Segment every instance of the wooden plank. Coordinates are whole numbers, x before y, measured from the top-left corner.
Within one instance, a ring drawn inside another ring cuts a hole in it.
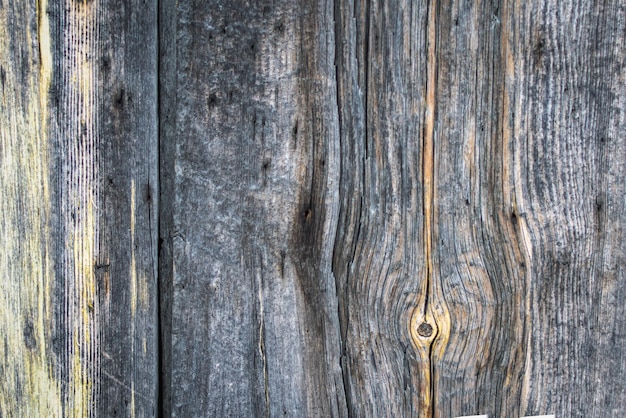
[[[331,270],[332,240],[338,216],[337,189],[339,184],[337,111],[335,101],[333,10],[331,1],[279,1],[264,5],[232,0],[207,2],[181,0],[168,3],[163,16],[170,26],[161,30],[175,37],[174,48],[167,40],[163,68],[172,68],[176,75],[163,89],[174,115],[162,130],[162,142],[175,141],[175,151],[173,169],[171,223],[165,222],[164,241],[171,250],[173,267],[163,266],[164,273],[172,272],[171,327],[171,369],[163,371],[171,379],[164,395],[165,414],[180,416],[346,416],[346,410],[340,364],[340,344],[334,279]]]
[[[98,264],[97,276],[100,313],[99,327],[101,331],[99,388],[95,390],[99,416],[156,416],[158,412],[158,308],[157,293],[158,266],[159,160],[158,153],[157,80],[158,64],[157,1],[110,0],[92,4],[98,14],[99,50],[94,56],[99,64],[98,78],[100,94],[95,103],[95,111],[99,113],[98,172],[100,198]]]
[[[5,2],[0,9],[0,189],[0,238],[3,247],[0,253],[0,377],[0,416],[60,416],[62,409],[61,379],[50,369],[50,356],[54,319],[52,291],[54,285],[50,253],[52,248],[47,238],[52,220],[49,171],[49,149],[47,95],[52,74],[49,26],[45,15],[35,2]]]
[[[534,1],[506,6],[502,18],[509,21],[510,58],[515,64],[514,68],[507,67],[503,100],[503,131],[508,140],[508,174],[512,200],[511,215],[518,232],[525,226],[528,232],[522,235],[531,261],[527,279],[524,309],[527,345],[522,404],[526,415],[554,414],[558,416],[621,416],[626,409],[625,324],[617,318],[624,318],[626,236],[624,229],[625,202],[626,110],[626,9],[623,2]]]
[[[581,2],[501,2],[497,4],[455,1],[430,4],[436,11],[436,51],[437,80],[434,155],[435,196],[434,205],[433,256],[435,291],[428,301],[445,303],[450,316],[450,333],[435,337],[446,339],[445,350],[433,358],[435,417],[480,413],[497,416],[555,414],[559,416],[619,416],[624,410],[623,341],[623,325],[608,318],[623,316],[624,307],[615,303],[624,293],[621,268],[625,253],[623,229],[620,225],[624,212],[624,94],[624,7],[613,1],[600,6]]]
[[[0,304],[2,347],[0,406],[1,416],[32,416],[155,415],[157,378],[156,289],[157,209],[151,196],[157,190],[156,73],[156,4],[115,1],[70,2],[23,1],[0,4],[2,30],[0,52],[2,87],[1,157],[2,161],[2,233],[5,250],[0,258],[3,292]]]
[[[455,416],[482,413],[491,416],[516,416],[549,413],[568,416],[618,415],[624,409],[623,394],[623,325],[607,318],[623,316],[623,307],[614,305],[625,291],[620,282],[625,240],[618,220],[624,215],[624,166],[624,9],[615,3],[600,6],[575,2],[501,2],[435,1],[410,4],[398,1],[384,4],[340,2],[340,23],[337,27],[339,89],[342,141],[341,207],[333,270],[338,280],[349,409],[357,415]]]
[[[435,166],[438,198],[434,209],[437,214],[435,261],[438,267],[434,278],[439,285],[436,299],[445,301],[450,313],[451,328],[445,353],[438,356],[434,390],[438,395],[438,411],[441,415],[482,413],[491,416],[522,416],[521,396],[527,349],[527,336],[534,331],[529,327],[524,314],[527,300],[527,268],[531,263],[526,241],[527,228],[517,209],[521,189],[512,183],[508,119],[511,112],[510,101],[503,91],[516,64],[508,54],[510,23],[504,18],[510,6],[503,2],[499,4],[476,4],[460,1],[440,5],[438,32],[437,126],[441,127],[436,139]]]
[[[515,41],[508,14],[512,5],[506,2],[495,3],[441,2],[437,15],[437,127],[434,175],[437,183],[436,213],[434,258],[437,289],[434,299],[444,301],[449,312],[451,326],[445,351],[437,356],[434,383],[439,416],[468,415],[478,413],[494,416],[523,416],[522,394],[529,335],[533,332],[526,320],[525,312],[530,278],[527,274],[532,255],[527,245],[528,227],[518,212],[523,189],[515,184],[511,138],[518,137],[509,121],[512,110],[506,91],[517,63],[510,57],[510,47]]]
[[[432,152],[432,132],[425,128],[432,125],[434,87],[428,87],[434,68],[429,61],[429,33],[433,28],[429,21],[427,2],[396,1],[392,2],[340,1],[337,8],[338,93],[341,125],[341,153],[340,218],[335,242],[333,271],[338,280],[344,375],[349,402],[348,406],[352,416],[424,416],[432,410],[430,346],[414,347],[409,327],[413,313],[433,315],[426,311],[427,294],[430,283],[427,253],[429,248],[425,225],[433,219],[423,210],[432,193],[432,176],[425,168],[425,155]],[[429,191],[423,186],[429,181]]]

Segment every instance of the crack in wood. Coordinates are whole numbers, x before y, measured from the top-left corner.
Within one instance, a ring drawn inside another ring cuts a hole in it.
[[[437,54],[438,5],[437,0],[432,0],[428,6],[428,21],[426,30],[427,54],[427,72],[425,118],[422,139],[423,216],[424,222],[423,231],[424,253],[426,262],[425,275],[419,297],[410,320],[410,335],[421,365],[419,372],[420,378],[418,413],[420,417],[432,417],[435,410],[435,359],[441,356],[448,340],[449,330],[449,316],[442,297],[436,298],[436,285],[433,275],[433,242],[435,187],[435,158],[434,149],[435,121],[437,102],[436,94],[437,88],[437,73],[438,69]]]

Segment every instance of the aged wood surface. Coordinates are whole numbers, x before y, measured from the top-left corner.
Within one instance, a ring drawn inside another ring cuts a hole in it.
[[[0,2],[0,70],[2,94],[0,117],[1,140],[0,215],[3,250],[0,257],[2,295],[0,301],[0,416],[145,416],[157,414],[157,323],[156,319],[158,155],[156,84],[157,59],[156,4],[137,1],[32,1]]]
[[[3,4],[0,10],[0,194],[0,234],[2,241],[0,256],[0,382],[0,416],[20,415],[43,416],[50,414],[60,415],[62,394],[58,378],[50,369],[54,316],[52,300],[53,277],[50,253],[52,247],[47,240],[52,219],[48,164],[50,157],[49,151],[47,94],[52,74],[49,23],[34,1],[15,4]]]
[[[169,26],[160,30],[176,38],[175,47],[167,43],[162,68],[170,68],[174,74],[163,87],[165,97],[174,104],[169,126],[162,127],[161,143],[175,142],[172,185],[172,207],[171,221],[164,220],[163,241],[172,255],[171,362],[165,373],[170,381],[163,394],[166,415],[185,416],[345,416],[346,408],[340,362],[339,320],[335,284],[331,269],[332,240],[338,217],[339,150],[334,63],[333,3],[279,1],[271,4],[230,1],[179,1],[162,12]]]
[[[525,312],[526,363],[523,371],[522,408],[530,413],[551,412],[563,416],[621,416],[626,410],[626,324],[619,319],[626,315],[626,263],[626,235],[624,229],[626,209],[626,4],[620,1],[595,2],[516,3],[504,8],[509,24],[503,33],[510,45],[503,49],[503,61],[516,63],[505,66],[502,113],[503,161],[509,161],[509,168],[502,170],[504,218],[509,212],[515,232],[526,248],[528,276],[521,295],[526,301]],[[501,361],[510,361],[503,352]]]
[[[140,1],[0,0],[0,326],[0,416],[315,416],[515,417],[550,414],[560,417],[622,417],[626,411],[626,235],[626,6],[621,0],[413,0]]]
[[[385,416],[516,416],[554,413],[560,416],[619,416],[624,410],[624,331],[623,318],[624,209],[624,118],[625,10],[621,2],[543,1],[337,1],[332,4],[305,1],[295,4],[252,5],[246,2],[205,5],[183,0],[171,8],[169,30],[176,34],[167,62],[179,77],[169,82],[174,120],[168,126],[176,139],[171,230],[173,276],[171,389],[172,411],[182,415],[200,412],[254,414]],[[341,382],[337,376],[335,360],[341,361]],[[326,271],[332,251],[332,276]]]

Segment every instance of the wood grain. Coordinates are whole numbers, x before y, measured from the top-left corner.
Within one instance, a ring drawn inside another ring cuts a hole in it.
[[[79,1],[64,0],[0,2],[0,275],[0,416],[407,416],[426,417],[534,415],[620,417],[626,412],[625,237],[626,193],[626,6],[619,1],[543,0],[346,0],[250,2],[245,0]]]
[[[621,325],[598,318],[608,310],[601,297],[612,300],[623,291],[615,282],[623,257],[623,229],[612,223],[610,249],[598,246],[605,233],[593,226],[605,221],[608,182],[612,184],[614,220],[623,209],[623,181],[614,177],[623,170],[623,141],[606,139],[622,137],[624,10],[616,3],[595,7],[577,2],[493,2],[431,1],[416,8],[414,3],[348,3],[341,6],[343,57],[338,67],[344,81],[339,83],[343,134],[352,135],[355,126],[365,125],[351,144],[342,147],[350,181],[358,183],[342,189],[346,216],[340,218],[338,245],[348,244],[346,249],[335,248],[335,273],[346,291],[339,303],[345,338],[351,401],[356,415],[388,415],[451,416],[487,413],[493,416],[551,413],[573,416],[615,414],[625,410],[621,398],[606,395],[622,376],[614,367],[606,386],[593,386],[608,377],[599,378],[599,358],[610,359],[604,365],[622,361]],[[408,253],[419,260],[414,271],[406,260],[397,264],[413,278],[414,300],[404,300],[396,287],[412,285],[405,275],[400,281],[390,272],[393,256],[408,241],[412,247]],[[415,359],[399,354],[407,333],[393,332],[413,303],[415,310],[410,323]],[[397,184],[417,184],[417,214],[398,202],[413,195],[405,190],[396,197]],[[402,226],[418,221],[418,227],[406,237],[393,233],[393,214]],[[417,327],[426,321],[435,332],[427,337],[420,336]],[[409,123],[413,101],[422,116]],[[388,346],[375,340],[371,335],[390,335]],[[386,315],[389,319],[373,333],[370,328]],[[410,9],[416,32],[405,22]],[[413,63],[419,70],[407,77],[405,72]],[[579,393],[582,381],[589,382],[584,397]],[[612,147],[611,158],[599,151],[608,145]],[[363,90],[362,102],[350,99]],[[406,150],[418,149],[416,157]]]
[[[162,15],[170,25],[162,30],[162,36],[173,36],[176,44],[167,41],[162,66],[173,71],[163,86],[169,123],[162,127],[162,142],[173,142],[174,164],[164,163],[173,171],[169,175],[173,214],[163,227],[164,254],[171,253],[172,266],[162,265],[166,276],[171,273],[172,295],[166,316],[171,315],[170,365],[163,371],[169,381],[164,394],[165,415],[182,416],[345,416],[346,408],[340,364],[340,346],[335,283],[331,270],[332,240],[338,217],[339,151],[334,64],[334,30],[332,2],[280,1],[270,5],[228,0],[209,2],[189,1],[169,2]]]
[[[389,3],[339,2],[336,19],[343,24],[338,25],[338,64],[342,168],[340,194],[341,206],[337,237],[335,243],[333,270],[339,283],[345,380],[350,400],[348,406],[351,415],[401,416],[408,414],[426,416],[432,409],[430,338],[414,346],[408,326],[414,311],[431,316],[426,305],[429,283],[427,223],[433,218],[426,214],[426,208],[432,200],[432,189],[425,191],[424,182],[433,180],[428,158],[432,159],[432,129],[425,128],[432,115],[434,88],[428,89],[428,80],[433,78],[434,64],[430,62],[428,35],[435,28],[426,3],[396,2]]]
[[[283,3],[264,8],[240,4],[209,9],[194,2],[179,2],[166,36],[171,53],[164,67],[181,74],[166,90],[173,120],[164,127],[176,141],[176,162],[168,168],[176,176],[170,238],[173,272],[171,390],[173,411],[183,415],[203,412],[269,415],[428,416],[556,414],[566,416],[617,416],[624,408],[622,392],[623,325],[609,316],[622,317],[620,276],[624,255],[624,237],[619,219],[624,215],[624,7],[615,2],[498,1],[482,2],[451,0],[376,2],[339,0],[318,10],[306,2],[291,7]],[[308,380],[293,372],[298,369],[319,371]],[[340,359],[342,381],[331,367]],[[332,250],[332,277],[327,271]],[[332,390],[342,394],[334,404]]]
[[[0,8],[0,196],[0,234],[3,249],[0,253],[0,360],[0,416],[33,416],[60,415],[62,402],[61,386],[57,375],[50,369],[49,356],[54,318],[52,294],[53,278],[50,252],[52,247],[47,240],[52,218],[48,166],[50,157],[49,150],[47,92],[49,88],[52,69],[49,26],[46,17],[33,1],[7,4]]]
[[[626,8],[621,1],[594,3],[569,1],[521,4],[508,10],[511,29],[519,34],[511,48],[511,57],[517,64],[506,86],[510,99],[510,181],[525,199],[518,199],[516,212],[526,225],[531,259],[526,312],[528,346],[522,402],[527,414],[552,413],[568,416],[621,416],[626,409],[624,378],[625,326],[619,318],[624,318],[624,260],[626,240],[624,236],[626,147],[625,89],[626,49]]]
[[[98,404],[97,416],[156,416],[158,412],[158,291],[159,165],[157,100],[158,44],[157,21],[157,2],[114,0],[92,5],[98,10],[99,52],[96,56],[100,94],[94,109],[99,115],[98,168],[96,174],[100,186],[99,241],[97,264],[101,335],[99,387],[95,394]]]
[[[158,168],[156,86],[156,4],[114,1],[26,1],[0,3],[1,37],[0,51],[2,92],[1,153],[2,233],[4,248],[0,263],[3,278],[0,308],[2,332],[0,408],[1,416],[75,416],[156,415],[157,380],[156,295],[158,209],[156,202]]]

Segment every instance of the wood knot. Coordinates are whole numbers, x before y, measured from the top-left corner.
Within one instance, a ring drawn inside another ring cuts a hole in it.
[[[411,320],[410,331],[414,344],[418,347],[422,347],[422,348],[430,346],[438,336],[440,331],[437,323],[432,313],[425,314],[421,309],[416,309],[413,314]]]
[[[428,338],[429,337],[433,334],[433,327],[429,324],[424,322],[418,326],[417,331],[420,336]]]

